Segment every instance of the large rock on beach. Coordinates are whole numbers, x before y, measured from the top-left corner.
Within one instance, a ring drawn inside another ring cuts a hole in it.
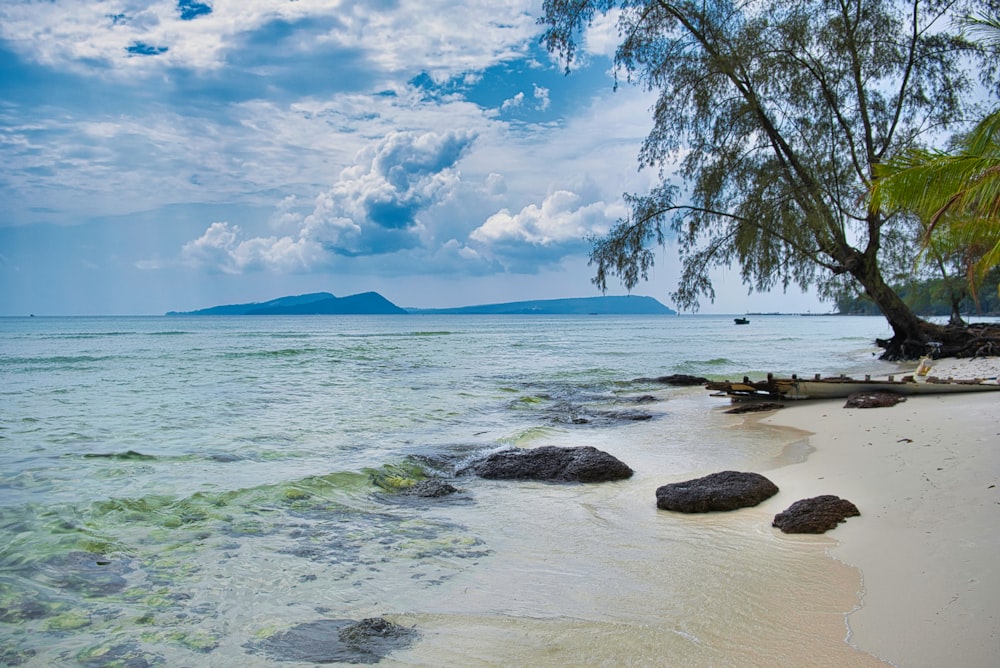
[[[700,478],[661,486],[656,491],[657,505],[659,509],[691,513],[734,510],[739,508],[755,506],[778,492],[778,487],[768,479],[760,474],[749,472],[723,471]]]
[[[808,533],[819,534],[835,528],[848,517],[861,516],[858,508],[851,502],[833,495],[824,495],[801,500],[794,503],[787,509],[774,517],[773,525],[785,533]]]
[[[545,446],[532,449],[514,449],[495,452],[469,465],[465,470],[485,479],[531,480],[553,482],[601,482],[627,479],[633,475],[632,469],[612,455],[592,447],[565,448],[553,446]]]

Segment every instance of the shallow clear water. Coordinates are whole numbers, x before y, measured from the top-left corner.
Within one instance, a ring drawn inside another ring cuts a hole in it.
[[[767,469],[804,454],[792,435],[748,426],[702,389],[667,387],[647,379],[678,372],[725,379],[767,373],[878,373],[896,370],[873,359],[873,338],[889,334],[879,318],[766,316],[738,328],[727,317],[501,317],[417,316],[388,317],[0,318],[0,665],[272,665],[283,658],[260,651],[262,640],[301,623],[382,616],[418,630],[420,639],[383,659],[387,665],[666,665],[754,665],[796,665],[803,656],[827,656],[829,665],[865,665],[868,659],[843,644],[844,614],[856,604],[857,573],[825,557],[829,539],[776,536],[764,509],[694,518],[658,512],[653,493],[662,484],[725,469]],[[637,472],[628,482],[584,486],[483,481],[453,474],[467,460],[499,447],[591,444],[620,458]],[[447,476],[463,493],[440,500],[408,500],[394,492],[423,476]]]

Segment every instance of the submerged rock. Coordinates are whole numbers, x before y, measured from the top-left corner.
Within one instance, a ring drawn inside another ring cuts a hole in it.
[[[484,458],[469,465],[465,470],[483,478],[494,479],[534,480],[553,482],[600,482],[626,479],[633,475],[632,469],[613,456],[590,446],[569,448],[544,446],[539,448],[506,450],[493,453]]]
[[[792,504],[789,508],[775,516],[772,525],[785,533],[823,533],[834,528],[849,517],[860,516],[858,508],[851,502],[833,495],[823,495],[798,501]]]
[[[413,643],[419,634],[415,629],[401,626],[382,618],[369,618],[360,621],[348,620],[321,620],[300,624],[280,633],[246,645],[247,649],[278,661],[295,661],[317,663],[375,664],[379,662],[394,650],[404,648]]]
[[[122,453],[87,453],[82,456],[85,458],[100,458],[121,460],[130,461],[149,461],[156,460],[155,456],[144,454],[130,449]]]
[[[445,481],[437,478],[432,478],[416,482],[410,486],[399,490],[399,495],[426,498],[439,498],[455,494],[462,491]]]
[[[621,422],[643,421],[652,419],[653,415],[643,411],[627,409],[623,410],[607,409],[598,409],[591,406],[581,405],[568,402],[559,402],[549,409],[552,421],[561,424],[571,424],[575,425],[594,424],[601,426],[611,425]]]
[[[676,386],[688,386],[703,385],[709,382],[707,378],[685,374],[674,374],[653,378],[639,378],[632,381],[637,383],[642,382],[652,382]]]
[[[74,551],[63,555],[55,556],[40,565],[41,574],[51,586],[64,590],[76,592],[86,597],[101,597],[116,594],[124,590],[128,584],[125,575],[135,570],[127,559],[111,559],[103,555],[80,551]]]
[[[906,397],[892,392],[884,391],[871,391],[867,392],[858,392],[848,396],[844,408],[866,408],[889,407],[905,401]]]
[[[778,492],[778,487],[768,479],[760,474],[747,472],[724,471],[693,480],[661,486],[656,491],[657,507],[661,509],[690,513],[733,510],[744,507],[755,506]]]
[[[75,657],[78,665],[88,668],[106,668],[110,666],[122,666],[126,668],[146,668],[165,665],[165,661],[163,657],[143,651],[138,643],[129,642],[111,645],[102,643],[79,651]]]
[[[653,415],[642,411],[626,410],[617,411],[615,410],[607,411],[596,411],[595,415],[602,418],[613,421],[644,421],[653,419]]]

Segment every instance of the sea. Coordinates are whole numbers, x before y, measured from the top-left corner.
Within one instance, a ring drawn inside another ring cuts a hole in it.
[[[872,666],[872,658],[851,646],[848,614],[864,602],[862,573],[828,556],[834,536],[786,536],[771,527],[772,514],[757,509],[689,516],[655,509],[656,487],[724,470],[770,471],[809,457],[808,435],[761,425],[756,418],[724,413],[729,403],[700,387],[665,385],[658,378],[683,373],[717,380],[778,374],[886,374],[899,368],[878,359],[874,339],[890,335],[885,320],[875,317],[760,315],[738,327],[731,316],[495,316],[414,314],[402,316],[217,316],[0,318],[0,666],[295,666],[367,664],[401,666]],[[628,481],[592,484],[492,481],[462,473],[469,463],[499,449],[547,446],[597,446],[636,471]],[[439,498],[410,497],[404,490],[428,478],[440,478],[458,491]]]

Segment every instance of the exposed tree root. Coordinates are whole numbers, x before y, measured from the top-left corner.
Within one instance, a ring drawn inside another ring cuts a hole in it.
[[[880,359],[892,361],[911,360],[926,355],[936,359],[948,357],[963,358],[1000,356],[1000,324],[990,323],[983,323],[961,326],[924,323],[922,340],[877,339],[876,343],[885,350]]]

